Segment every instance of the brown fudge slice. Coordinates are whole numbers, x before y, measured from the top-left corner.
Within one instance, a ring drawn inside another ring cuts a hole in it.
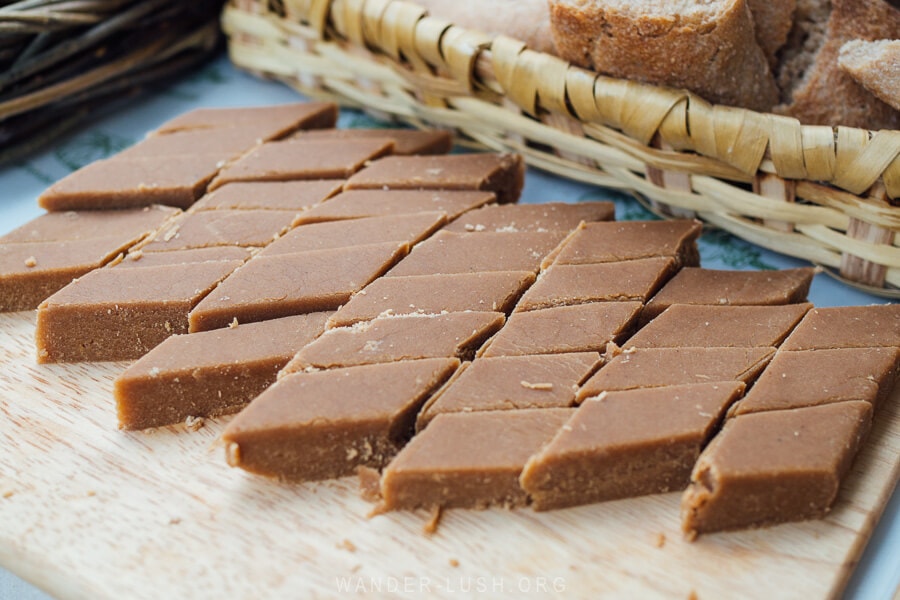
[[[217,287],[215,291],[201,301],[190,313],[190,332],[203,331],[227,326],[236,319],[241,323],[253,322],[310,312],[334,310],[349,300],[350,296],[381,274],[406,253],[406,245],[393,242],[352,247],[253,258]]]
[[[378,139],[374,140],[320,140],[314,141],[290,140],[265,144],[224,169],[209,187],[213,190],[227,183],[242,181],[276,181],[299,180],[345,179],[359,170],[369,161],[392,153],[393,143],[388,140]]]
[[[124,241],[121,236],[83,240],[0,244],[0,311],[17,311],[34,309],[44,300],[77,278],[111,261],[130,246],[133,241]]]
[[[261,252],[263,256],[348,247],[387,242],[402,242],[412,245],[428,236],[439,228],[446,220],[444,213],[430,212],[386,217],[378,217],[305,225],[297,227],[270,245]]]
[[[743,415],[727,421],[723,429],[703,452],[694,468],[689,486],[682,498],[682,528],[688,535],[731,529],[754,527],[821,517],[828,513],[836,498],[840,485],[871,425],[872,404],[856,401]]]
[[[311,223],[423,212],[445,212],[449,221],[464,213],[495,201],[496,197],[492,192],[466,191],[416,190],[385,191],[381,190],[354,190],[344,192],[318,205],[312,207],[300,214],[295,222],[296,225]]]
[[[116,155],[115,160],[166,156],[175,157],[202,155],[215,156],[219,160],[235,160],[253,148],[263,143],[265,135],[259,128],[252,126],[241,126],[224,128],[191,130],[162,135],[152,135],[147,137]]]
[[[515,310],[521,312],[553,307],[607,301],[643,301],[651,297],[677,270],[676,260],[668,256],[617,262],[573,265],[553,264],[539,276],[536,282],[521,299]]]
[[[139,358],[170,336],[188,331],[188,313],[203,297],[232,271],[241,265],[241,261],[213,261],[209,262],[129,269],[98,269],[73,282],[43,302],[38,309],[36,336],[38,359],[40,363],[123,360]]]
[[[717,270],[689,267],[681,270],[645,306],[641,319],[646,323],[674,304],[729,305],[733,306],[754,305],[779,305],[805,302],[815,271],[812,267],[772,271],[735,271]]]
[[[444,387],[430,399],[417,418],[417,430],[424,429],[437,415],[449,413],[538,408],[555,408],[575,406],[575,393],[582,382],[593,373],[599,365],[600,355],[594,352],[583,353],[485,358],[480,358],[465,364]]]
[[[394,142],[394,155],[432,155],[447,154],[453,147],[453,137],[450,132],[441,130],[422,130],[392,129],[325,129],[298,132],[291,137],[303,140],[338,139],[342,140],[388,139]]]
[[[528,498],[518,481],[522,470],[531,455],[539,450],[573,414],[574,409],[549,408],[469,413],[456,413],[440,415],[421,433],[415,436],[412,440],[385,469],[381,481],[382,509],[391,510],[443,507],[475,508],[482,509],[492,505],[511,507],[526,505]]]
[[[597,395],[602,392],[710,382],[740,381],[748,385],[753,382],[772,357],[775,348],[640,348],[626,351],[616,356],[585,383],[578,394],[578,401]]]
[[[583,202],[571,204],[567,203],[551,202],[539,204],[514,204],[487,206],[470,212],[446,226],[444,230],[462,232],[508,231],[572,231],[582,222],[609,221],[613,219],[615,214],[615,205],[610,202]]]
[[[166,156],[129,159],[113,159],[98,161],[72,173],[54,184],[41,194],[38,200],[40,206],[50,211],[63,211],[85,209],[114,209],[138,207],[160,204],[183,208],[187,208],[203,195],[208,184],[220,169],[218,158],[199,155],[174,157]]]
[[[185,113],[166,122],[156,130],[156,134],[168,134],[181,131],[214,128],[225,128],[237,126],[251,126],[267,132],[270,136],[279,137],[290,133],[298,129],[315,129],[333,127],[337,121],[338,111],[337,105],[333,103],[319,103],[306,102],[280,105],[252,107],[220,108],[200,108]]]
[[[535,510],[546,510],[684,489],[689,483],[692,467],[729,407],[743,392],[744,384],[739,383],[707,383],[605,393],[596,398],[585,401],[575,414],[547,445],[530,459],[523,470],[520,483],[532,499]]]
[[[861,400],[869,402],[875,407],[892,393],[900,368],[900,347],[885,347],[881,348],[849,348],[822,350],[778,352],[744,399],[735,406],[735,415],[770,410],[779,410],[853,400]]]
[[[212,417],[236,412],[276,381],[276,374],[300,349],[323,332],[328,313],[312,313],[207,332],[170,337],[145,355],[115,380],[114,391],[120,428],[141,429],[179,423],[190,417]]]
[[[361,466],[381,469],[411,437],[416,412],[429,395],[459,366],[459,360],[443,358],[382,364],[308,373],[297,373],[284,377],[258,397],[228,425],[223,435],[228,463],[254,473],[297,481],[321,480],[351,475]]]
[[[811,308],[811,303],[769,306],[717,306],[677,304],[672,306],[640,330],[623,345],[627,348],[702,347],[737,347],[778,346]]]
[[[477,350],[487,338],[501,328],[505,320],[504,314],[490,312],[459,312],[439,315],[416,315],[385,317],[359,323],[351,327],[330,329],[321,337],[300,351],[294,359],[285,367],[284,372],[292,372],[311,368],[331,368],[425,358],[452,357],[471,360]]]
[[[237,182],[225,185],[207,194],[192,206],[192,211],[229,209],[234,210],[285,210],[300,211],[319,203],[339,193],[343,186],[343,180],[315,180],[309,181],[262,182]]]
[[[378,278],[352,297],[329,321],[329,327],[349,326],[361,321],[371,320],[381,315],[426,314],[439,314],[443,312],[480,311],[510,312],[520,296],[535,280],[533,272],[511,271],[401,277]]]
[[[900,304],[887,304],[883,305],[821,308],[812,309],[784,343],[783,350],[802,350],[859,347],[900,347]]]
[[[404,156],[388,157],[374,162],[365,169],[348,180],[345,189],[388,189],[392,190],[413,189],[469,190],[491,191],[496,194],[498,202],[502,204],[514,202],[519,198],[524,184],[525,165],[521,156],[513,154],[480,153],[442,156]]]
[[[133,268],[227,260],[239,260],[243,262],[249,259],[253,254],[256,248],[245,248],[234,246],[217,246],[213,247],[145,253],[139,249],[132,250],[120,260],[111,264],[111,268]]]
[[[145,253],[213,247],[218,246],[261,247],[270,243],[280,235],[288,230],[297,213],[291,211],[257,210],[218,210],[184,214],[159,230],[156,235],[139,248]]]
[[[560,264],[585,264],[600,263],[666,256],[676,258],[680,266],[699,266],[699,253],[696,243],[702,229],[700,222],[687,220],[664,221],[601,222],[583,224],[556,253],[545,260],[544,268],[554,261]]]
[[[0,245],[0,311],[28,310],[36,308],[40,302],[78,277],[113,260],[124,251],[181,211],[170,207],[152,206],[147,208],[110,211],[49,213],[35,219],[4,236]]]
[[[642,306],[640,302],[603,302],[551,308],[512,314],[503,329],[489,341],[482,353],[483,357],[563,353],[589,351],[603,351],[609,342],[619,343],[630,335]]]
[[[410,255],[389,272],[387,276],[402,276],[524,270],[536,272],[543,257],[555,247],[564,235],[560,232],[503,232],[463,233],[440,231],[414,248]]]
[[[135,242],[159,228],[166,220],[180,213],[178,209],[165,206],[150,206],[141,208],[119,210],[73,211],[46,213],[0,237],[0,243],[44,242],[82,240],[116,236],[120,236]]]

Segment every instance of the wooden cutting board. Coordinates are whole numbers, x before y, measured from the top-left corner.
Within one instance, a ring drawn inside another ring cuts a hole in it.
[[[777,597],[827,598],[839,595],[897,481],[900,464],[900,392],[879,410],[871,437],[855,465],[831,516],[821,521],[785,525],[764,530],[706,536],[690,544],[679,533],[678,493],[647,497],[540,514],[528,510],[448,511],[435,535],[423,535],[426,513],[393,514],[366,519],[371,506],[359,498],[354,480],[287,486],[226,467],[223,449],[215,444],[226,419],[217,420],[192,433],[179,426],[143,433],[117,431],[110,385],[125,363],[38,366],[33,359],[33,313],[0,314],[0,564],[60,598],[298,598],[348,596],[366,591],[378,596],[459,598],[484,592],[493,597],[590,597],[692,598]]]

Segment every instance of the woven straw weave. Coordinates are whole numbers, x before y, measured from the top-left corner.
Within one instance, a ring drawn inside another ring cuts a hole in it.
[[[900,207],[891,203],[900,198],[900,132],[801,125],[796,119],[711,104],[690,93],[604,77],[549,55],[528,50],[523,42],[503,36],[489,36],[431,17],[420,6],[397,0],[230,0],[222,18],[233,62],[245,69],[278,78],[310,97],[334,100],[423,127],[450,127],[486,149],[521,152],[530,164],[579,181],[640,193],[659,211],[670,216],[697,216],[754,243],[822,265],[847,280],[884,296],[900,297]]]

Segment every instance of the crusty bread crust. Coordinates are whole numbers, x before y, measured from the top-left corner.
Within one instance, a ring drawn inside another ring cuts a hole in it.
[[[883,40],[872,42],[856,40],[844,44],[840,49],[839,66],[857,82],[884,102],[900,112],[900,39],[896,40]]]
[[[658,10],[650,15],[614,2],[574,0],[550,0],[551,20],[556,46],[562,58],[612,76],[691,90],[713,102],[768,112],[777,101],[778,92],[764,52],[756,41],[752,16],[746,0],[717,0],[707,4],[705,10],[695,10],[690,14],[674,14]]]
[[[900,38],[900,11],[883,0],[833,0],[824,43],[815,58],[813,65],[793,92],[790,104],[777,107],[777,111],[796,117],[802,122],[811,124],[840,125],[872,129],[900,129],[900,112],[875,97],[838,66],[838,59],[841,46],[854,39],[871,40]]]

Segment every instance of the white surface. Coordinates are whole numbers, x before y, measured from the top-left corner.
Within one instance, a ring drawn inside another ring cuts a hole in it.
[[[264,82],[237,71],[222,59],[178,85],[135,103],[61,140],[51,149],[17,165],[0,170],[0,235],[41,213],[35,202],[36,197],[48,184],[76,168],[126,147],[169,118],[196,106],[231,106],[272,104],[297,101],[297,94],[278,84]],[[849,585],[846,597],[857,599],[891,599],[900,583],[900,495],[895,493]],[[730,237],[713,234],[705,236],[701,243],[702,265],[715,268],[791,267],[802,263],[755,247]],[[550,175],[533,171],[529,173],[523,201],[536,202],[553,200],[572,201],[586,198],[616,200],[618,219],[640,216],[640,207],[635,201],[600,189],[565,181]],[[823,275],[818,275],[809,298],[818,306],[881,303],[881,299],[858,292]],[[49,597],[0,568],[0,599],[35,599]],[[358,125],[366,120],[358,114],[350,113],[342,117],[342,125]]]

